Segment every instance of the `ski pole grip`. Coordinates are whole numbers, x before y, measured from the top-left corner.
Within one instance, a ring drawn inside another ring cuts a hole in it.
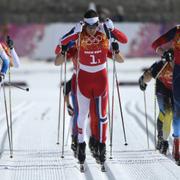
[[[104,28],[107,38],[110,39],[110,33],[106,25],[107,24],[102,25],[104,26]]]

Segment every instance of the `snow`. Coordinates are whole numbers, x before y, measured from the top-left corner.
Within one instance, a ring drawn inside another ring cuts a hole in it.
[[[13,88],[12,91],[13,96],[12,100],[13,108],[13,140],[14,154],[13,158],[9,158],[8,138],[7,136],[5,116],[4,111],[3,95],[1,91],[0,118],[0,180],[77,180],[87,180],[100,179],[105,180],[109,179],[113,180],[117,180],[121,179],[126,180],[142,180],[146,179],[151,180],[176,180],[180,179],[180,169],[174,162],[171,155],[172,147],[172,138],[170,138],[170,150],[167,157],[154,150],[154,81],[150,82],[146,92],[148,117],[149,137],[150,148],[148,149],[147,144],[146,127],[144,113],[144,108],[143,93],[139,90],[138,86],[120,86],[121,99],[125,124],[128,146],[124,145],[123,133],[118,103],[118,98],[115,98],[115,112],[113,139],[113,150],[112,159],[110,159],[109,138],[108,135],[107,152],[106,172],[101,172],[100,167],[95,161],[90,154],[87,146],[87,155],[85,167],[86,169],[85,173],[80,173],[78,161],[74,158],[70,148],[71,138],[68,132],[70,121],[70,117],[66,113],[65,126],[65,144],[64,159],[61,158],[62,152],[62,141],[60,141],[60,145],[56,145],[57,140],[58,106],[59,92],[58,88],[59,82],[59,67],[55,67],[52,63],[29,61],[23,58],[21,69],[12,71],[12,81],[25,81],[31,90],[28,92]],[[153,63],[152,59],[127,60],[124,64],[117,64],[118,77],[119,81],[137,81],[141,73],[142,68],[147,67]],[[112,64],[110,61],[109,66],[110,68],[109,73],[110,87],[112,86]],[[71,65],[68,65],[68,69],[67,80],[71,77]],[[62,120],[61,122],[60,140],[62,140]],[[115,97],[118,95],[115,90]],[[110,88],[110,94],[113,90]],[[8,96],[8,88],[6,93]]]

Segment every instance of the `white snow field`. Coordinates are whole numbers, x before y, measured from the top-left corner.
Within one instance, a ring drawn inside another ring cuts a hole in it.
[[[108,134],[107,151],[106,172],[101,172],[100,167],[91,156],[88,146],[86,150],[87,154],[85,169],[85,173],[80,173],[78,161],[74,158],[70,148],[71,138],[68,133],[70,124],[70,118],[66,112],[65,129],[65,144],[64,159],[61,158],[62,152],[62,116],[61,118],[60,145],[56,145],[57,139],[58,109],[59,89],[58,90],[59,81],[60,67],[56,67],[51,63],[32,61],[22,59],[22,66],[17,70],[12,70],[12,81],[25,81],[30,89],[30,91],[26,92],[16,88],[12,88],[13,125],[13,147],[14,149],[13,158],[9,158],[9,150],[3,99],[3,94],[1,90],[0,95],[0,180],[93,180],[151,180],[180,180],[180,168],[173,162],[171,154],[172,148],[172,139],[170,136],[170,149],[168,157],[165,156],[154,150],[154,82],[150,82],[146,91],[148,119],[149,137],[150,148],[147,147],[146,124],[144,113],[144,102],[143,95],[138,86],[120,86],[121,100],[123,111],[128,146],[124,145],[123,133],[116,88],[115,91],[115,104],[113,134],[113,150],[112,159],[109,159],[110,155],[109,142],[109,136]],[[141,73],[141,69],[150,65],[154,62],[154,59],[136,59],[128,60],[123,64],[116,64],[119,81],[137,81]],[[111,98],[112,86],[112,63],[109,64],[110,94]],[[71,77],[71,65],[68,64],[68,69],[67,80]],[[8,88],[5,93],[8,95]],[[88,135],[87,137],[87,145],[88,143]]]

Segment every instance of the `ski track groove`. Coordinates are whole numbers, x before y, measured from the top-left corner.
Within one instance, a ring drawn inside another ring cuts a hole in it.
[[[143,115],[144,117],[145,115],[145,114],[141,109],[139,106],[139,104],[140,103],[136,102],[136,106],[135,106],[137,111]],[[149,121],[153,127],[154,125],[154,120],[147,112],[147,118],[151,121]],[[173,141],[172,137],[169,137],[169,141],[172,147]],[[157,120],[156,121],[157,123]]]
[[[30,104],[26,103],[29,105],[25,106],[24,106],[23,110],[21,107],[21,109],[16,111],[16,113],[14,113],[13,118],[13,120],[12,125],[13,125],[17,122],[18,118],[21,114],[25,112],[30,108],[31,108],[32,104]],[[1,144],[1,148],[0,151],[1,149],[0,157],[0,159],[3,153],[3,151],[7,137],[8,132],[7,131],[7,127],[5,127],[5,130],[3,134],[2,132],[3,136]]]
[[[129,107],[130,107],[131,102],[127,103],[125,108],[127,112],[128,113],[136,119],[138,121],[136,121],[143,130],[146,134],[146,128],[144,124],[143,126],[143,124],[140,120],[140,119],[135,113],[131,112]],[[154,143],[154,136],[149,130],[149,137],[152,143]],[[174,164],[175,163],[172,157],[172,155],[169,151],[169,155],[164,156],[171,160]],[[140,109],[138,106],[138,103],[136,103],[135,107],[137,111],[141,113],[143,116],[144,114]],[[153,118],[149,117],[151,116],[149,114],[148,117],[152,125],[153,125]],[[172,142],[173,142],[172,138],[168,138],[170,139],[170,144],[172,147]]]
[[[14,108],[12,110],[12,114],[13,114],[18,111],[20,110],[18,109],[20,109],[24,106],[28,104],[25,100],[24,102],[23,102],[19,104]],[[3,113],[0,119],[0,126],[4,121],[2,120],[6,119],[6,115],[7,114]]]
[[[146,136],[146,129],[145,125],[141,122],[140,118],[135,114],[137,113],[135,113],[132,111],[131,111],[129,107],[130,107],[131,102],[128,102],[125,107],[127,113],[130,115],[134,118],[135,118],[137,123],[144,132]],[[149,134],[149,137],[152,143],[154,143],[154,135],[149,131],[148,130]]]

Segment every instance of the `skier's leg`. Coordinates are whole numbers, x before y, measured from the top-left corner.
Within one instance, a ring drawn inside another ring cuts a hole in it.
[[[107,105],[108,96],[107,91],[103,91],[105,92],[100,96],[96,98],[96,106],[99,122],[99,124],[97,128],[98,128],[97,131],[99,131],[99,143],[98,147],[99,151],[99,157],[100,163],[104,163],[106,159],[106,139],[107,125],[108,121],[107,119],[107,115],[106,111]]]
[[[98,130],[96,130],[98,126],[98,119],[96,111],[96,107],[95,100],[94,98],[91,98],[90,103],[90,111],[89,116],[90,114],[89,118],[90,116],[90,125],[91,135],[89,139],[89,147],[91,152],[93,153],[97,145],[97,143],[99,140],[99,132],[96,131]]]
[[[172,121],[173,115],[172,104],[171,99],[168,95],[165,100],[165,114],[163,126],[163,138],[164,140],[168,140],[169,134],[170,136],[171,128]]]
[[[78,111],[77,98],[75,94],[74,93],[73,91],[71,94],[73,107],[74,111],[74,113],[72,119],[72,139],[71,148],[76,154],[77,148],[77,140],[78,132],[77,123]]]
[[[78,108],[79,110],[77,123],[78,125],[78,143],[79,141],[78,148],[78,159],[81,165],[82,164],[83,164],[85,160],[86,155],[85,152],[86,145],[85,140],[85,136],[86,128],[85,128],[87,115],[88,115],[90,101],[91,100],[87,98],[80,92],[79,88],[77,88],[77,92]]]
[[[74,154],[76,157],[77,147],[77,142],[78,130],[77,125],[78,109],[77,99],[76,90],[76,76],[77,75],[73,74],[71,84],[71,93],[72,103],[74,111],[74,113],[72,119],[72,139],[71,148],[74,152],[76,154]]]
[[[159,113],[157,121],[157,130],[158,134],[157,135],[158,139],[156,147],[156,149],[160,150],[162,146],[163,138],[163,127],[165,112],[164,97],[164,95],[159,93],[157,93],[156,96],[157,96],[157,100],[159,108]]]
[[[174,102],[174,106],[173,123],[173,132],[174,140],[173,151],[173,155],[176,161],[180,161],[180,92],[180,65],[176,65],[174,66],[173,77],[173,90]]]

